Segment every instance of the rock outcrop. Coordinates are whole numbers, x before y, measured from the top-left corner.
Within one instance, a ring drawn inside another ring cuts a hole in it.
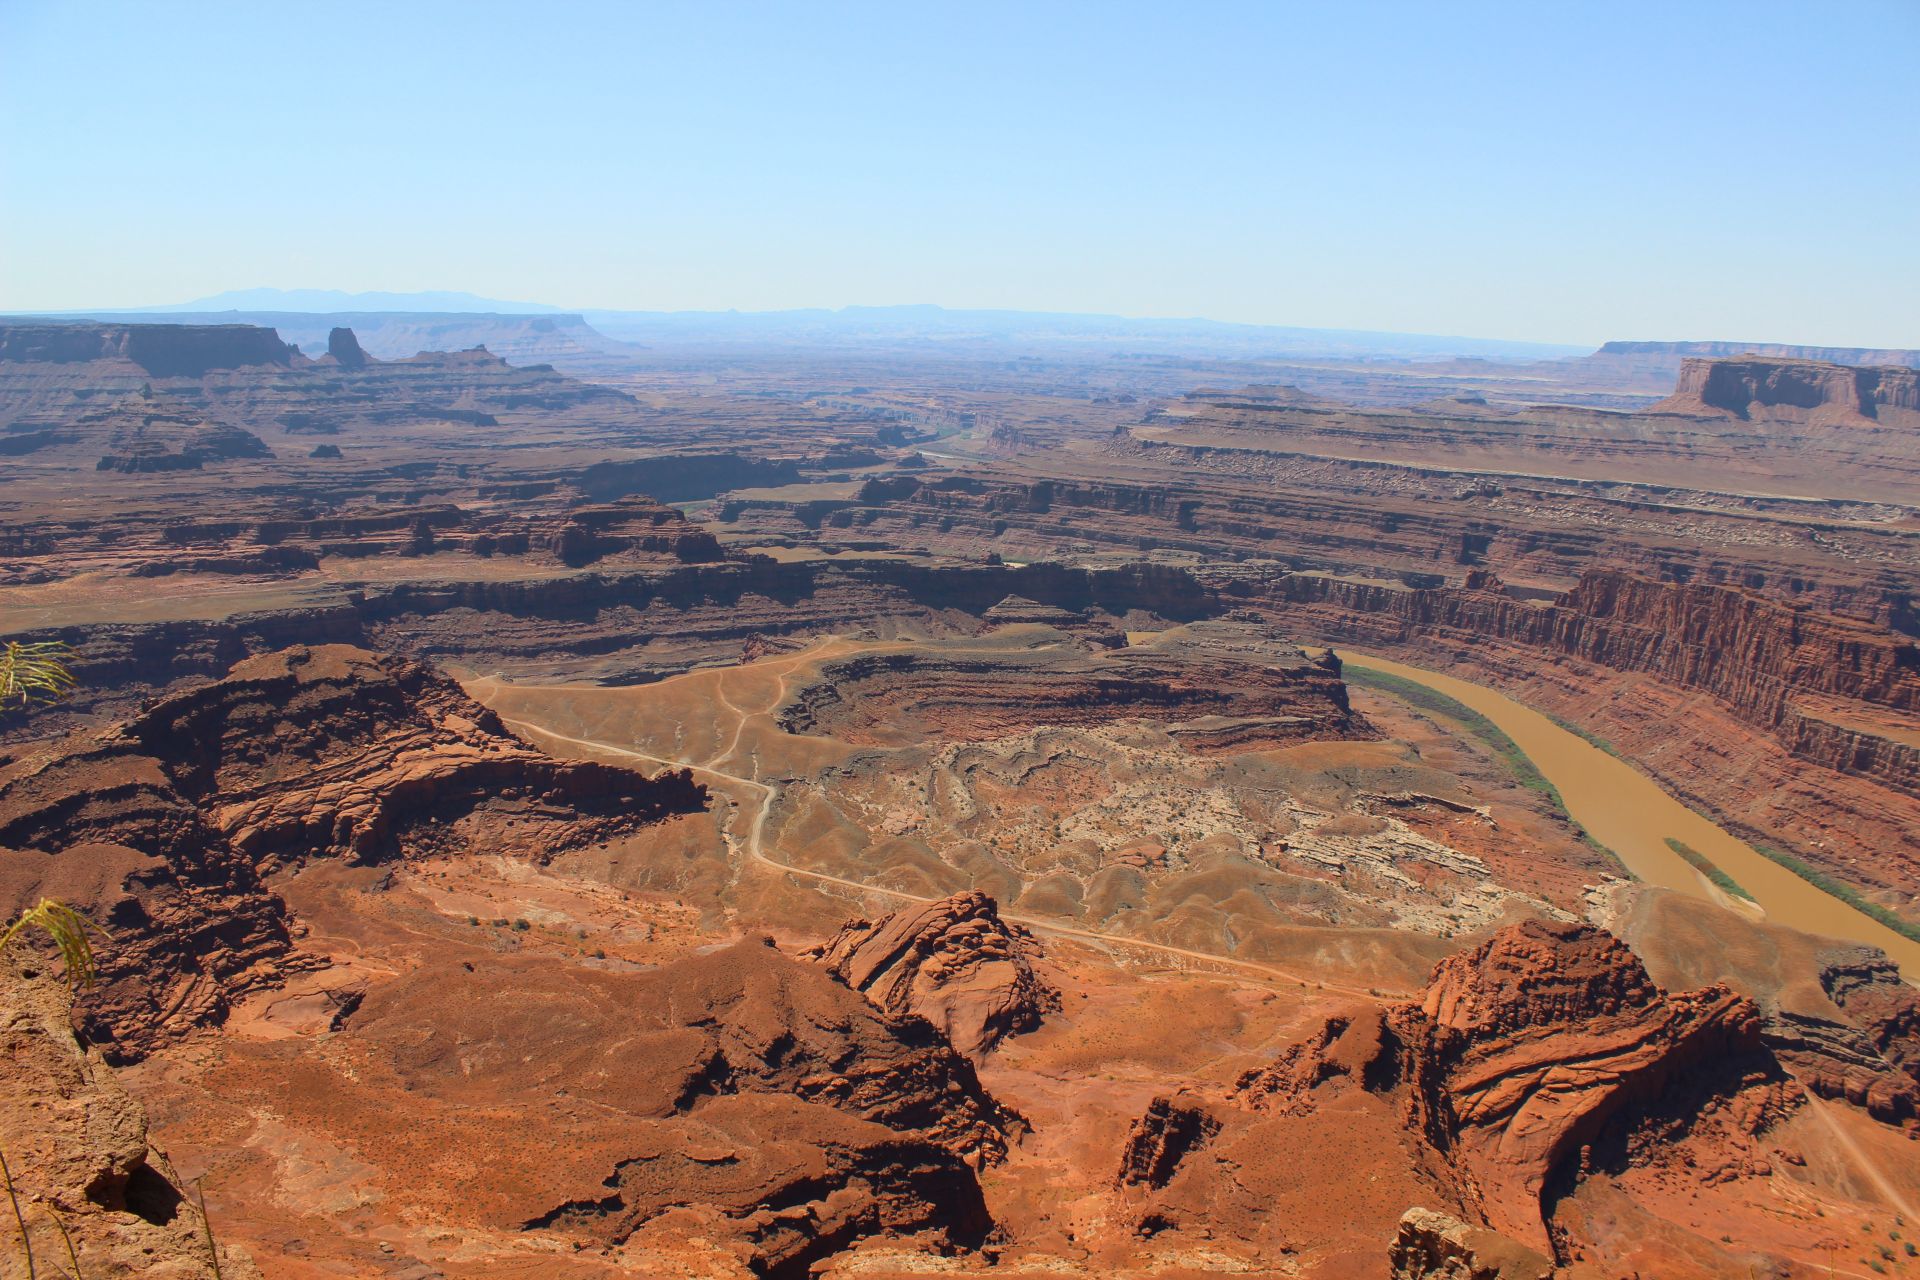
[[[121,1086],[100,1053],[77,1037],[69,1024],[72,998],[27,941],[0,959],[0,1055],[7,1064],[5,1089],[0,1089],[0,1152],[4,1152],[28,1239],[15,1241],[16,1222],[8,1214],[6,1252],[13,1261],[24,1243],[44,1276],[77,1274],[102,1280],[257,1280],[258,1273],[245,1257],[223,1247],[216,1266],[196,1207],[164,1158],[149,1142],[146,1112]]]
[[[1418,1206],[1406,1211],[1390,1251],[1391,1280],[1554,1280],[1555,1270],[1550,1259],[1500,1234]]]
[[[360,369],[366,366],[369,358],[361,347],[352,329],[344,327],[333,327],[328,334],[327,353],[340,367],[348,369]]]
[[[278,867],[321,857],[367,862],[460,848],[542,860],[705,805],[706,792],[683,770],[650,778],[615,766],[550,758],[509,734],[496,716],[425,666],[345,646],[299,647],[241,661],[224,679],[157,700],[124,724],[74,737],[0,766],[0,905],[13,912],[45,893],[73,902],[115,932],[115,944],[104,953],[101,988],[82,1003],[87,1033],[118,1058],[135,1058],[169,1035],[220,1017],[236,993],[276,981],[295,964],[285,907],[263,879]]]
[[[1036,1029],[1045,1013],[1059,1009],[1059,993],[1034,971],[1042,950],[1028,929],[1002,921],[994,899],[980,891],[968,891],[916,907],[905,907],[874,921],[850,920],[831,940],[805,954],[893,1017],[917,1016],[936,1026],[959,1051],[977,1059],[992,1051],[1006,1036]]]
[[[1121,1186],[1164,1187],[1184,1160],[1218,1132],[1222,1124],[1202,1100],[1184,1095],[1156,1097],[1130,1128],[1116,1181]]]
[[[1508,927],[1478,948],[1441,962],[1421,1003],[1362,1009],[1328,1021],[1319,1034],[1239,1081],[1239,1096],[1254,1109],[1300,1115],[1313,1113],[1347,1090],[1399,1096],[1405,1125],[1450,1167],[1458,1194],[1489,1226],[1534,1249],[1552,1249],[1545,1224],[1554,1200],[1572,1189],[1583,1168],[1612,1159],[1658,1159],[1633,1141],[1643,1124],[1714,1130],[1732,1164],[1744,1169],[1756,1156],[1751,1139],[1792,1105],[1793,1092],[1761,1043],[1761,1013],[1751,1002],[1719,986],[1672,995],[1658,991],[1633,953],[1609,935],[1587,925],[1531,922]]]
[[[1769,1042],[1809,1090],[1823,1097],[1846,1100],[1882,1122],[1912,1126],[1920,1119],[1920,994],[1902,980],[1898,968],[1882,952],[1867,948],[1846,948],[1824,958],[1818,974],[1821,989],[1845,1021],[1781,1010],[1768,1027]]]

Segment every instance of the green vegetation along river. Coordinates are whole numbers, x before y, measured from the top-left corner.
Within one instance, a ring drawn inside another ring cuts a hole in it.
[[[1569,815],[1595,840],[1614,852],[1634,875],[1647,882],[1737,909],[1746,906],[1712,883],[1674,844],[1713,865],[1740,887],[1770,922],[1815,934],[1870,944],[1888,952],[1911,982],[1920,976],[1920,944],[1805,880],[1667,794],[1656,782],[1539,712],[1486,687],[1420,668],[1340,649],[1343,663],[1423,685],[1476,711],[1506,735],[1558,793]]]

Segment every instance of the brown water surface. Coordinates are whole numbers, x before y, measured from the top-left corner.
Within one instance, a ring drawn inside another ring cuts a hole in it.
[[[1698,851],[1746,890],[1769,921],[1809,933],[1874,945],[1890,954],[1910,982],[1920,978],[1920,945],[1805,881],[1667,794],[1657,783],[1531,708],[1489,688],[1435,672],[1341,649],[1343,662],[1420,683],[1477,711],[1506,733],[1558,790],[1570,815],[1642,880],[1739,910],[1741,905],[1723,893],[1665,844],[1669,836]]]

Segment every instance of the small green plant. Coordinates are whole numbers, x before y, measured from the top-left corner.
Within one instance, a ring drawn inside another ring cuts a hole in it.
[[[77,684],[69,667],[76,651],[62,642],[30,642],[8,641],[0,650],[0,708],[23,709],[35,704],[55,702],[67,696]]]
[[[524,918],[516,918],[513,922],[512,927],[515,932],[528,932],[531,928],[530,922]]]
[[[1671,850],[1704,875],[1719,888],[1733,896],[1750,901],[1755,899],[1727,873],[1704,855],[1683,842],[1671,837],[1666,837],[1665,842]]]
[[[88,931],[99,929],[83,915],[66,904],[50,898],[43,898],[35,906],[27,910],[11,923],[0,937],[0,952],[31,928],[39,928],[53,940],[61,956],[69,984],[76,988],[92,986],[97,976],[96,963]]]

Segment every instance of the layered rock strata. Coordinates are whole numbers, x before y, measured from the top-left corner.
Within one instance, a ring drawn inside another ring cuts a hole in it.
[[[1405,1125],[1446,1163],[1458,1194],[1488,1226],[1536,1250],[1553,1250],[1546,1226],[1555,1199],[1570,1190],[1587,1164],[1626,1149],[1642,1124],[1717,1125],[1729,1141],[1750,1140],[1791,1107],[1793,1096],[1762,1046],[1760,1010],[1722,986],[1669,996],[1655,988],[1635,956],[1610,936],[1589,926],[1532,922],[1506,928],[1483,946],[1440,963],[1421,1003],[1362,1009],[1328,1021],[1319,1033],[1238,1082],[1240,1099],[1257,1110],[1310,1115],[1351,1089],[1398,1097]]]
[[[944,740],[971,741],[1011,735],[1034,725],[1097,725],[1123,719],[1154,720],[1197,751],[1236,751],[1303,739],[1371,736],[1369,726],[1349,708],[1336,657],[1310,658],[1291,643],[1256,623],[1209,619],[1143,644],[1115,647],[1101,640],[1067,644],[1068,632],[1033,632],[1030,643],[947,653],[916,648],[865,653],[827,666],[781,708],[781,725],[791,732],[826,732],[855,743],[902,743],[908,734],[933,734]]]
[[[978,891],[968,891],[916,907],[906,907],[875,920],[852,919],[831,939],[805,954],[895,1018],[918,1016],[935,1025],[958,1050],[978,1060],[993,1050],[1006,1036],[1036,1029],[1046,1013],[1060,1008],[1060,994],[1034,970],[1042,949],[1028,929],[1002,921],[993,898]]]
[[[263,878],[277,868],[321,857],[370,862],[461,848],[542,860],[704,806],[706,793],[684,770],[651,778],[614,766],[549,758],[508,733],[497,717],[425,666],[344,646],[295,647],[238,663],[225,678],[157,700],[126,723],[70,738],[0,766],[0,901],[12,912],[46,894],[69,900],[113,932],[115,943],[104,952],[101,988],[82,1004],[87,1032],[121,1058],[138,1056],[167,1036],[220,1017],[236,993],[275,981],[295,964],[287,912]]]

